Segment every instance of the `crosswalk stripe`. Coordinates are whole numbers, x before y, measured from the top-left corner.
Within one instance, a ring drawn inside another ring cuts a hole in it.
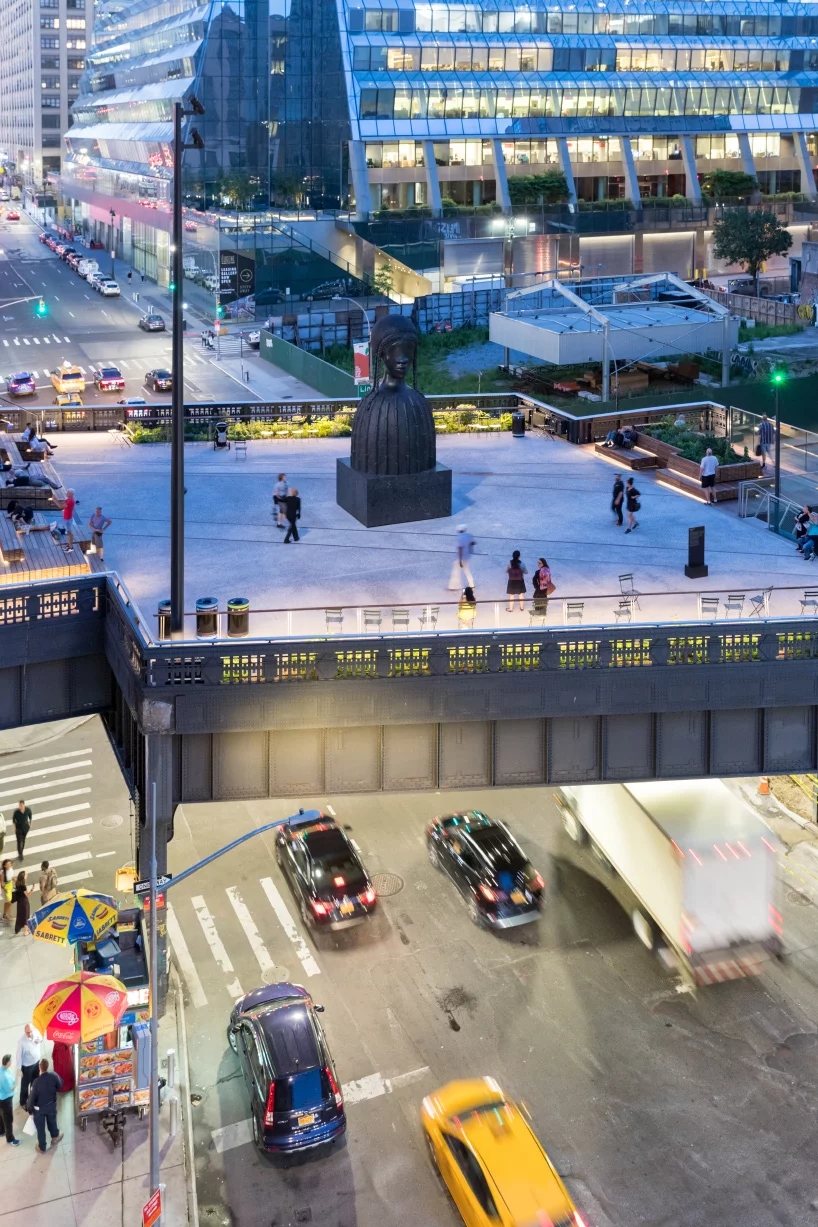
[[[73,783],[92,778],[92,773],[84,773],[74,776],[70,776],[63,780],[48,780],[38,784],[25,785],[25,791],[28,798],[36,791],[45,788],[59,787],[63,784]],[[91,792],[89,787],[66,791],[32,799],[38,804],[48,801],[56,800],[71,796]],[[0,794],[0,805],[4,804],[4,799],[12,798],[16,801],[19,800],[19,792],[22,790],[18,787]]]
[[[76,813],[90,808],[90,801],[77,804],[38,812],[36,816],[38,829],[40,821],[47,818],[56,817],[71,813]]]
[[[31,849],[36,855],[59,848],[66,847],[77,844],[90,842],[91,838],[90,834],[83,834],[85,835],[76,836],[61,840],[53,841],[43,844],[38,845]],[[31,831],[27,840],[27,844],[36,839],[36,832]]]
[[[51,339],[47,336],[42,337],[42,343],[47,345],[51,343]]]
[[[27,338],[23,338],[23,344],[27,346],[30,346],[30,342]]]
[[[199,1008],[207,1005],[207,998],[193,960],[184,938],[181,927],[172,906],[168,904],[167,913],[167,929],[174,955],[187,984],[193,1006]]]
[[[69,768],[66,764],[58,766],[42,768],[37,770],[21,773],[0,778],[0,787],[7,784],[21,780],[29,779],[40,776],[62,772]],[[81,767],[92,766],[92,761],[90,759],[70,764],[70,769],[73,769]],[[23,766],[28,764],[19,764]]]
[[[66,865],[71,865],[92,859],[92,854],[89,850],[85,852],[55,859],[49,858],[49,863],[51,867],[56,868]],[[35,864],[27,865],[23,866],[27,873],[32,874],[39,872],[39,861]]]
[[[36,832],[32,829],[29,837],[32,838],[35,834],[39,836],[46,834],[50,835],[58,832],[90,825],[93,823],[93,819],[89,817],[68,822],[56,824],[41,828],[38,822]]]
[[[91,747],[59,753],[26,760],[14,765],[28,767],[75,758],[80,758],[93,752]]]
[[[231,904],[247,937],[262,972],[275,970],[275,964],[265,946],[249,911],[242,899],[236,887],[228,887],[226,891]]]
[[[190,899],[195,910],[204,934],[215,960],[225,973],[234,973],[234,979],[227,986],[228,993],[235,999],[244,995],[243,989],[235,975],[235,970],[228,954],[217,932],[214,919],[207,908],[203,897],[197,896]]]
[[[3,339],[3,343],[5,347],[9,347],[9,341],[5,339]]]
[[[92,870],[85,870],[68,874],[59,878],[58,883],[60,887],[69,883],[92,879],[94,875]]]
[[[292,943],[298,958],[308,976],[314,976],[320,974],[320,968],[310,951],[287,908],[285,903],[270,877],[259,880],[263,889],[287,936]]]
[[[63,339],[66,343],[70,343],[70,338],[66,336]]]
[[[33,338],[35,346],[36,345],[40,345],[40,343],[41,343],[39,338]]]

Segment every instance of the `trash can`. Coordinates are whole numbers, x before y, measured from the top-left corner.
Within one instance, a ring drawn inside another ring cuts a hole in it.
[[[171,637],[171,600],[161,600],[158,606],[158,639],[168,639]]]
[[[245,598],[233,598],[227,601],[227,633],[230,638],[249,635],[249,600]]]
[[[218,602],[216,598],[208,597],[197,599],[195,608],[196,612],[196,631],[197,637],[215,637],[218,633]]]
[[[515,411],[512,415],[512,435],[516,438],[523,438],[525,433],[525,415],[519,411]]]

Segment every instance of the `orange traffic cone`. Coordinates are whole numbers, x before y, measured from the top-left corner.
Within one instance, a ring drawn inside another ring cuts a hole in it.
[[[758,788],[758,794],[762,796],[770,796],[770,782],[769,777],[761,777]]]

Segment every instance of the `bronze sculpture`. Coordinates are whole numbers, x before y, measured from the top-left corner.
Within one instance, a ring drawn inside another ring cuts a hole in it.
[[[377,320],[372,329],[370,346],[374,387],[360,402],[353,421],[350,458],[337,461],[337,503],[368,527],[451,516],[451,471],[436,463],[436,441],[434,421],[429,401],[416,389],[417,330],[408,318],[392,313]],[[413,387],[408,387],[405,381],[411,364],[413,371]],[[386,369],[379,384],[378,376],[381,364]]]

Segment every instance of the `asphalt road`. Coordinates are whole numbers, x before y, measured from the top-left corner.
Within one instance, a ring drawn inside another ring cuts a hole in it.
[[[122,289],[121,298],[103,298],[43,244],[38,241],[39,228],[23,214],[20,222],[0,222],[0,404],[51,406],[56,394],[50,383],[49,372],[65,360],[82,368],[87,375],[100,363],[112,363],[120,368],[127,382],[124,393],[98,393],[91,382],[82,396],[84,405],[111,405],[124,396],[142,396],[151,403],[167,403],[168,395],[149,392],[143,384],[146,371],[171,365],[171,333],[145,334],[136,326],[142,313],[158,306],[169,325],[170,315],[155,287],[136,276],[131,289],[125,281],[127,266],[117,262],[117,277]],[[186,401],[233,399],[244,385],[221,370],[201,348],[198,323],[191,320],[185,347],[185,397]],[[20,370],[36,371],[38,396],[16,399],[5,395],[5,377]],[[41,294],[50,308],[44,320],[35,314],[36,302],[21,302],[11,306],[3,305],[19,299]],[[111,260],[106,252],[89,252],[106,272]],[[245,387],[241,399],[253,399]],[[132,301],[133,292],[139,293],[139,304]]]
[[[372,923],[343,935],[306,936],[266,834],[216,862],[171,892],[171,934],[186,983],[193,1085],[196,1161],[202,1224],[272,1227],[311,1222],[336,1227],[445,1227],[460,1220],[429,1166],[418,1127],[421,1097],[449,1079],[488,1073],[530,1109],[538,1133],[591,1225],[686,1227],[801,1225],[815,1220],[809,1204],[818,1197],[814,1150],[818,999],[814,909],[807,889],[790,877],[781,892],[789,959],[769,965],[760,977],[686,994],[633,937],[628,919],[600,885],[574,869],[565,872],[557,893],[551,866],[564,838],[548,788],[429,794],[395,794],[184,806],[178,814],[169,859],[177,871],[251,828],[304,807],[333,803],[339,820],[350,825],[371,873],[398,874]],[[291,1161],[258,1156],[249,1140],[247,1094],[224,1032],[233,998],[261,983],[286,978],[302,982],[325,1007],[324,1024],[346,1093],[349,1135],[335,1150]],[[552,888],[540,923],[502,935],[475,929],[453,887],[427,861],[424,831],[429,816],[473,805],[508,821]]]

